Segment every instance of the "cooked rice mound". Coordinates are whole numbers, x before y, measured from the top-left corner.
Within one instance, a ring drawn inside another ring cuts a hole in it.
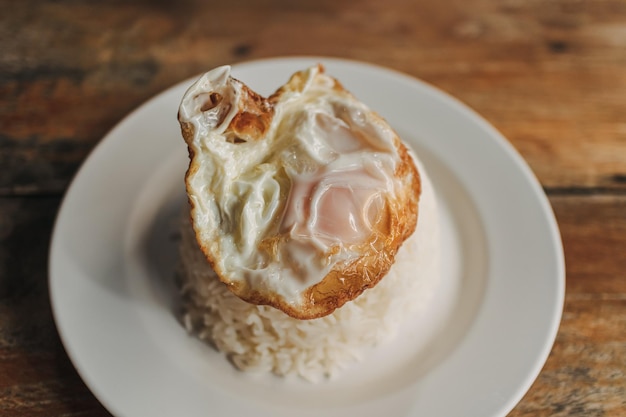
[[[357,298],[324,317],[308,320],[295,319],[272,307],[247,303],[236,296],[217,277],[199,248],[189,220],[182,225],[180,286],[183,299],[183,322],[189,332],[225,353],[236,367],[246,371],[269,372],[279,375],[296,375],[311,381],[336,376],[339,371],[352,363],[362,360],[368,349],[391,339],[402,323],[414,316],[430,300],[438,276],[439,258],[438,221],[432,188],[427,178],[420,204],[420,216],[416,232],[404,242],[390,271],[375,287],[367,290]]]

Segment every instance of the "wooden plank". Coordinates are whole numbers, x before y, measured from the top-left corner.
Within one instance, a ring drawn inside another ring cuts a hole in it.
[[[110,416],[94,398],[77,374],[64,351],[54,324],[48,295],[47,274],[48,249],[53,222],[59,203],[59,198],[0,198],[0,415],[9,417],[16,416]]]
[[[276,10],[272,1],[250,2],[233,1],[209,7],[202,2],[187,2],[185,6],[161,1],[158,6],[136,3],[92,4],[26,1],[17,4],[4,2],[0,44],[0,112],[0,194],[60,193],[88,152],[115,123],[142,102],[169,85],[217,65],[270,56],[319,54],[352,58],[395,68],[426,80],[465,101],[502,131],[527,160],[547,188],[594,187],[611,190],[626,190],[626,71],[626,4],[621,0],[607,0],[590,2],[554,1],[480,0],[440,2],[394,0],[392,4],[371,0],[353,4],[323,0],[312,6],[283,4]]]
[[[559,196],[551,199],[561,230],[566,258],[567,284],[564,312],[559,332],[551,354],[539,377],[524,398],[509,417],[533,416],[544,417],[626,415],[626,361],[626,281],[626,197],[590,196],[567,197]]]
[[[554,196],[550,197],[560,228],[563,242],[567,273],[567,293],[572,297],[594,297],[595,299],[621,297],[626,297],[626,196],[591,195],[593,196]]]

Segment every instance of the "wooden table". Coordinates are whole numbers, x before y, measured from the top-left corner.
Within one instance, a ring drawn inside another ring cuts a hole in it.
[[[0,301],[0,416],[109,416],[81,381],[64,351],[53,322],[47,290],[47,258],[52,225],[62,197],[73,175],[93,147],[123,116],[162,89],[214,66],[257,58],[298,54],[340,56],[387,66],[422,79],[458,97],[493,123],[512,143],[535,171],[555,210],[565,249],[567,280],[564,315],[554,348],[539,378],[509,416],[626,416],[626,2],[622,0],[378,0],[346,1],[232,0],[220,2],[147,0],[98,2],[60,0],[53,2],[0,0]]]

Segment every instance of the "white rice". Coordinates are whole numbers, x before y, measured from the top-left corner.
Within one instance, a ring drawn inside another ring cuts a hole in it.
[[[183,322],[189,332],[212,345],[227,356],[237,368],[247,371],[270,372],[279,375],[297,375],[307,380],[318,381],[326,377],[333,377],[350,364],[362,360],[372,347],[392,339],[403,322],[412,318],[431,297],[439,269],[438,219],[432,189],[427,179],[423,178],[423,188],[417,231],[403,244],[389,273],[374,287],[328,316],[312,320],[295,319],[272,307],[252,305],[233,295],[212,271],[198,247],[193,231],[188,223],[182,227],[180,284],[183,297]]]

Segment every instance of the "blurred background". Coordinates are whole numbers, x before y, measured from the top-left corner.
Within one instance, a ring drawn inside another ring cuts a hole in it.
[[[47,283],[48,248],[53,222],[65,190],[86,156],[111,128],[136,107],[169,86],[219,65],[277,56],[315,55],[347,58],[384,66],[415,76],[451,94],[477,111],[506,136],[535,172],[555,210],[563,238],[567,267],[567,291],[563,322],[553,351],[539,378],[510,416],[583,416],[626,415],[626,159],[626,0],[332,0],[128,1],[0,1],[0,414],[4,416],[109,416],[83,384],[63,350],[51,317]]]

